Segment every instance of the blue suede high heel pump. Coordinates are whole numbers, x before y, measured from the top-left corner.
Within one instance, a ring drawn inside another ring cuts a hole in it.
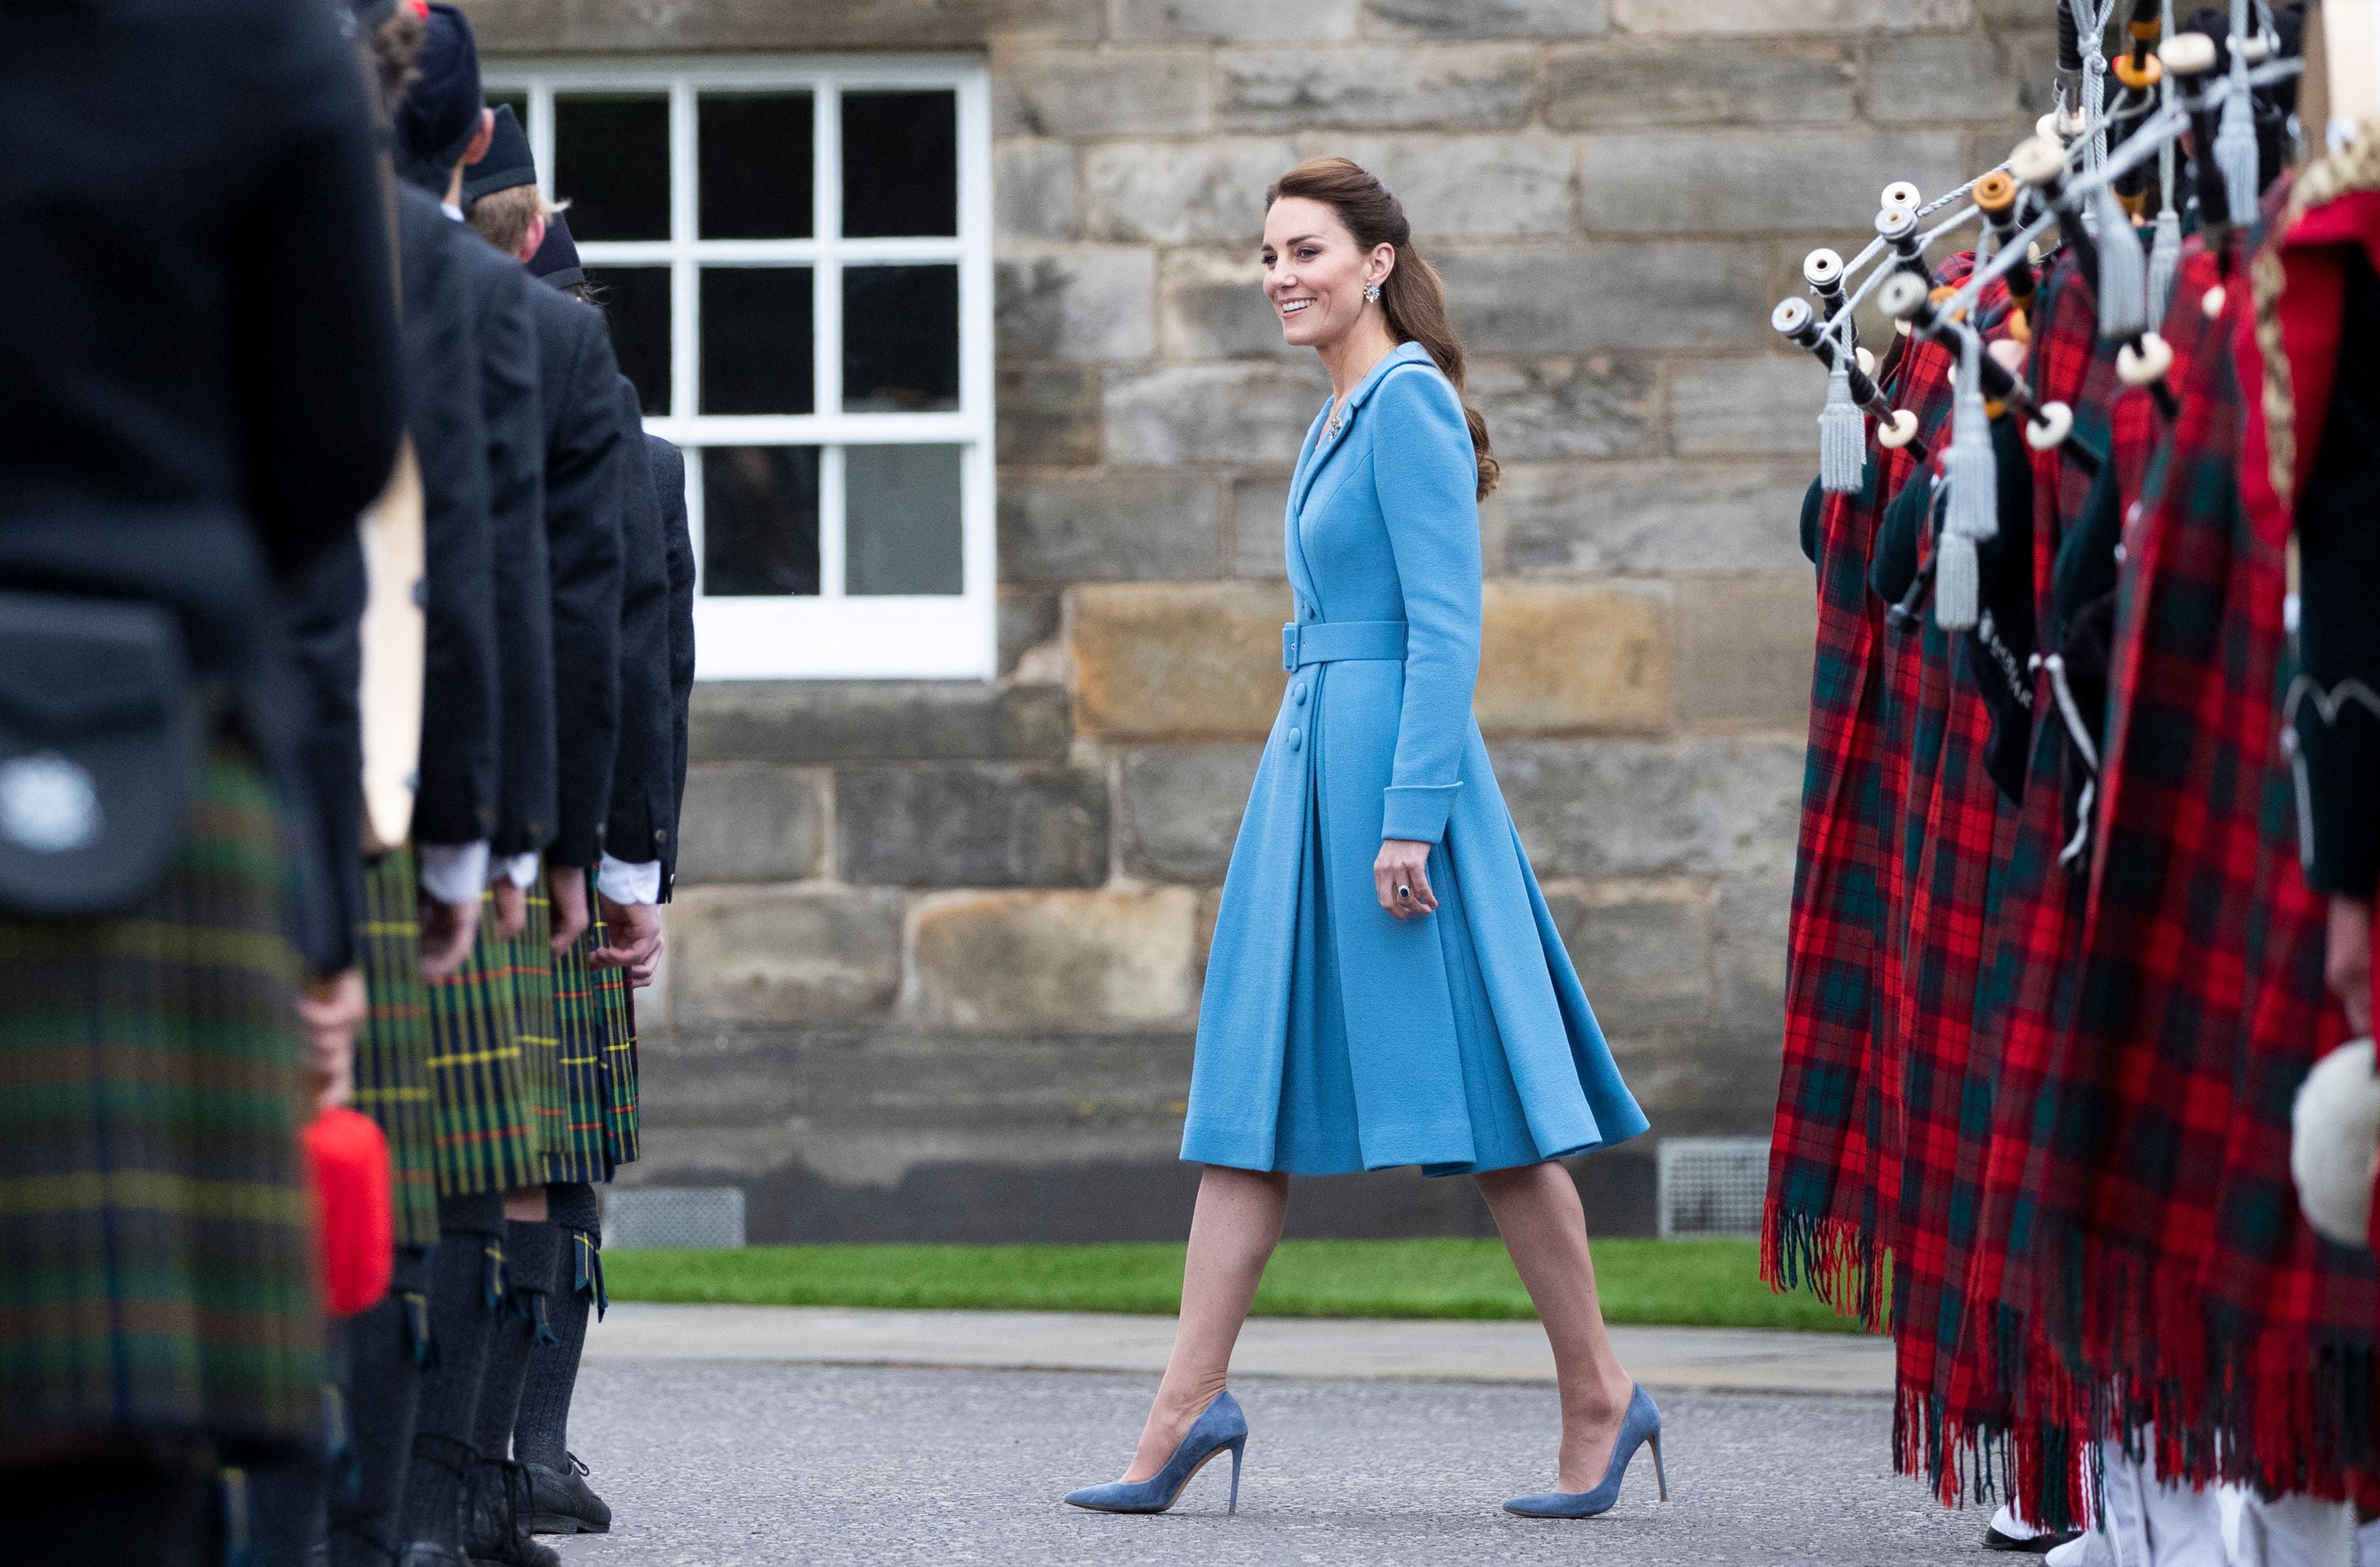
[[[1069,1504],[1090,1510],[1129,1513],[1159,1513],[1172,1507],[1196,1472],[1226,1450],[1232,1457],[1231,1512],[1234,1513],[1247,1429],[1245,1414],[1227,1390],[1218,1394],[1194,1423],[1159,1474],[1142,1482],[1116,1482],[1074,1490],[1062,1499]]]
[[[1546,1492],[1515,1498],[1503,1504],[1506,1511],[1524,1516],[1549,1518],[1582,1518],[1601,1514],[1615,1506],[1626,1469],[1639,1446],[1650,1442],[1661,1500],[1669,1500],[1661,1448],[1661,1422],[1658,1408],[1640,1385],[1633,1391],[1605,1476],[1594,1488],[1584,1492]]]

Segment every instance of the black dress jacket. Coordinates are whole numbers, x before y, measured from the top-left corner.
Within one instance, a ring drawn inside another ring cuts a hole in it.
[[[619,677],[622,579],[623,453],[640,450],[628,439],[637,426],[624,423],[614,389],[620,377],[602,318],[595,309],[549,286],[531,284],[528,294],[538,345],[540,406],[545,430],[544,506],[551,586],[552,626],[556,690],[558,776],[555,832],[547,852],[552,863],[591,868],[601,859],[621,720]]]
[[[671,799],[667,838],[660,856],[663,867],[662,902],[669,900],[674,884],[687,766],[690,701],[696,669],[694,622],[696,570],[686,495],[686,467],[682,453],[669,442],[648,434],[669,571],[670,680],[674,762],[671,772]]]
[[[619,860],[640,864],[667,858],[674,834],[677,759],[672,688],[671,575],[656,476],[634,386],[624,377],[615,377],[614,398],[620,416],[638,435],[623,445],[619,489],[623,497],[624,572],[619,649],[620,726],[605,850]]]
[[[467,225],[455,225],[462,235],[460,279],[474,301],[487,448],[494,578],[494,620],[500,669],[498,807],[492,849],[504,856],[542,850],[554,835],[557,810],[556,691],[549,557],[544,514],[545,426],[541,410],[538,349],[529,298],[532,284],[518,265],[488,245]]]
[[[464,271],[478,237],[446,216],[435,200],[408,186],[397,192],[407,423],[416,446],[424,493],[426,658],[421,749],[412,835],[419,843],[457,845],[493,838],[499,797],[500,673],[491,471],[475,299]]]
[[[388,226],[371,120],[356,60],[325,6],[289,0],[227,0],[200,7],[170,0],[21,0],[7,6],[0,56],[0,270],[18,302],[0,321],[0,584],[154,601],[177,613],[198,674],[242,698],[261,759],[301,814],[287,835],[317,917],[291,932],[319,969],[344,966],[353,929],[336,908],[359,841],[360,762],[353,724],[361,565],[354,524],[391,473],[403,414]]]

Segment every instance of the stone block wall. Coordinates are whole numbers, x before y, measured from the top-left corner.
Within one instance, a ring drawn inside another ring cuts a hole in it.
[[[1562,933],[1658,1135],[1764,1134],[1772,1107],[1814,613],[1794,522],[1814,466],[1820,375],[1766,326],[1812,244],[1857,245],[1888,180],[1938,191],[2002,156],[2046,104],[2050,0],[480,0],[472,12],[491,47],[524,51],[979,49],[994,81],[1002,674],[996,684],[707,685],[698,692],[683,875],[664,984],[642,1003],[649,1136],[634,1181],[744,1184],[755,1238],[1141,1238],[1180,1234],[1192,1178],[1173,1162],[1215,893],[1281,683],[1281,518],[1290,465],[1328,387],[1310,355],[1286,350],[1257,289],[1262,188],[1302,156],[1340,152],[1371,166],[1403,198],[1422,249],[1442,272],[1506,480],[1484,514],[1488,628],[1476,710]],[[1482,1230],[1468,1184],[1386,1177],[1320,1183],[1293,1221],[1305,1233]],[[1581,1162],[1596,1224],[1641,1233],[1654,1222],[1650,1141]]]

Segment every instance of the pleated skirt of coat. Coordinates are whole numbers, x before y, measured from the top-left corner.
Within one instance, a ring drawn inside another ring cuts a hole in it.
[[[310,1107],[293,1006],[298,963],[283,926],[284,871],[275,804],[259,771],[241,751],[225,746],[211,754],[197,781],[185,835],[161,885],[124,916],[89,920],[0,920],[0,1453],[145,1430],[201,1434],[232,1443],[284,1441],[319,1432],[322,1403],[322,1315],[309,1198],[296,1137]]]

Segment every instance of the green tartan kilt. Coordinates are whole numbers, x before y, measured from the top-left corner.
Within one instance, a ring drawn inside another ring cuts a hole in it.
[[[564,1113],[560,1139],[546,1148],[546,1179],[557,1183],[601,1183],[610,1180],[613,1162],[607,1133],[610,1097],[605,1082],[609,1018],[589,958],[600,941],[600,915],[594,927],[552,961],[553,992],[559,1049],[557,1058]]]
[[[492,894],[482,893],[480,935],[465,966],[449,978],[426,982],[432,1038],[429,1063],[434,1092],[439,1191],[449,1197],[511,1190],[541,1183],[514,978],[517,944],[494,935]]]
[[[392,1162],[395,1243],[402,1247],[429,1247],[438,1241],[438,1162],[435,1099],[430,1068],[431,1045],[428,1002],[419,966],[419,933],[416,863],[409,850],[399,848],[368,869],[365,881],[366,919],[360,941],[368,1002],[367,1022],[357,1039],[353,1107],[376,1121],[388,1140]]]
[[[567,1111],[562,1089],[550,901],[543,873],[527,893],[528,917],[522,932],[511,945],[510,976],[514,989],[523,1080],[534,1145],[533,1159],[542,1159],[566,1139]]]
[[[636,1027],[633,990],[624,968],[611,967],[595,970],[597,990],[605,1019],[604,1087],[606,1095],[605,1129],[608,1157],[614,1165],[635,1162],[639,1153],[638,1085]]]
[[[161,884],[125,916],[96,920],[0,920],[0,1454],[127,1431],[191,1431],[231,1441],[289,1439],[318,1432],[322,1410],[322,1318],[310,1209],[295,1135],[310,1109],[293,1005],[298,963],[284,934],[284,870],[274,798],[243,749],[217,746],[197,775],[185,833]]]

